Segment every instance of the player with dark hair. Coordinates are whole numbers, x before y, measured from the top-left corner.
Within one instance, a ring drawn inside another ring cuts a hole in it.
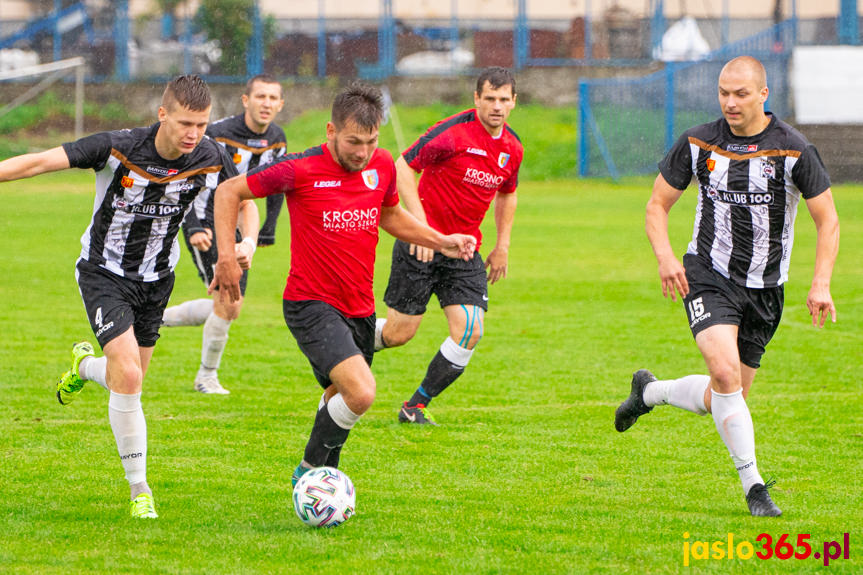
[[[284,103],[281,86],[272,76],[263,74],[251,78],[247,83],[242,99],[244,113],[222,119],[207,126],[207,135],[225,148],[240,173],[271,162],[286,152],[285,132],[274,122]],[[218,369],[227,342],[230,325],[238,317],[242,307],[243,299],[225,304],[215,297],[191,300],[165,309],[163,324],[167,327],[204,325],[202,338],[201,361],[194,383],[194,388],[201,393],[225,395],[229,393],[218,380]],[[213,193],[207,192],[199,195],[184,221],[183,230],[186,242],[200,276],[208,287],[213,278],[213,267],[218,259],[217,244],[213,238]],[[234,249],[244,273],[241,282],[241,292],[245,293],[249,268],[257,245],[270,245],[274,242],[275,224],[283,200],[277,196],[267,197],[267,222],[263,229],[265,236],[263,241],[257,230],[259,224],[257,206],[250,200],[242,205]]]
[[[497,241],[484,264],[478,251],[468,263],[447,259],[425,247],[396,241],[393,250],[391,271],[385,298],[388,310],[386,319],[377,319],[375,350],[404,345],[416,334],[432,293],[436,295],[448,321],[449,333],[429,365],[425,377],[410,399],[402,404],[398,417],[402,423],[434,424],[427,405],[463,373],[484,331],[484,314],[488,308],[488,285],[506,277],[511,233],[517,201],[516,190],[523,149],[519,138],[505,122],[516,103],[516,84],[512,73],[502,67],[484,69],[478,77],[474,94],[475,107],[445,119],[433,126],[397,159],[398,189],[407,209],[416,217],[442,233],[460,232],[474,235],[481,241],[480,225],[493,200]],[[418,185],[414,172],[423,172]]]
[[[216,196],[216,232],[220,253],[211,290],[218,289],[220,296],[235,301],[239,298],[241,271],[235,259],[224,255],[231,246],[230,233],[236,225],[238,204],[245,199],[275,195],[285,195],[291,220],[291,263],[284,293],[283,310],[286,324],[311,365],[315,377],[324,390],[302,461],[293,473],[292,484],[310,468],[326,465],[337,468],[341,448],[357,421],[373,402],[377,385],[370,369],[374,351],[375,305],[373,291],[374,262],[379,226],[396,237],[442,251],[446,256],[471,259],[475,246],[475,238],[460,234],[444,235],[425,225],[399,207],[394,163],[388,151],[377,148],[379,127],[383,114],[383,101],[379,89],[363,84],[353,84],[335,98],[324,144],[283,158],[220,184]]]
[[[166,86],[158,112],[159,122],[149,127],[98,133],[40,153],[26,154],[0,162],[0,181],[10,181],[73,167],[96,170],[96,195],[91,223],[81,238],[82,248],[76,266],[76,279],[91,327],[105,355],[97,358],[92,345],[85,341],[74,344],[72,368],[61,376],[56,395],[63,406],[77,398],[87,380],[93,380],[109,391],[108,416],[131,493],[130,514],[137,518],[157,518],[152,492],[146,481],[147,435],[141,400],[142,385],[159,333],[160,320],[174,284],[173,271],[180,254],[176,238],[185,215],[200,191],[215,187],[220,181],[236,175],[234,164],[219,145],[204,137],[210,111],[210,92],[205,82],[197,76],[178,76]]]
[[[655,406],[669,404],[700,415],[711,413],[718,433],[728,449],[740,478],[749,509],[752,516],[778,516],[782,513],[771,498],[756,465],[754,427],[746,399],[765,350],[781,319],[798,201],[803,198],[817,229],[815,272],[806,302],[814,325],[821,327],[829,315],[835,323],[836,311],[830,291],[830,282],[839,244],[839,224],[828,176],[816,149],[799,132],[763,109],[768,96],[765,69],[757,59],[743,56],[729,61],[718,76],[718,97],[724,118],[686,130],[662,161],[646,211],[646,231],[656,256],[663,294],[675,301],[679,293],[689,314],[690,328],[710,373],[660,381],[645,369],[633,375],[630,395],[615,412],[615,428],[622,433]],[[698,200],[693,237],[681,264],[674,254],[668,236],[668,214],[694,176],[698,184]]]

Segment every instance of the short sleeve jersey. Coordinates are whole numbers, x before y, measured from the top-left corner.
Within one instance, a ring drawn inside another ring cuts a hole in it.
[[[752,137],[735,136],[724,118],[686,130],[658,166],[666,181],[676,189],[685,190],[694,176],[699,190],[693,234],[687,250],[724,276],[741,285],[752,288],[776,287],[787,281],[797,207],[800,197],[810,199],[829,189],[830,181],[817,149],[797,130],[771,115],[767,129]]]
[[[138,281],[155,281],[171,274],[179,259],[178,230],[193,201],[202,190],[213,189],[222,181],[236,175],[236,169],[221,146],[206,138],[190,153],[173,160],[163,159],[156,150],[155,141],[159,123],[149,127],[99,133],[62,145],[72,167],[96,170],[96,192],[91,223],[81,238],[82,248],[80,257],[113,273]]]
[[[499,137],[494,139],[486,130],[473,109],[448,117],[433,126],[402,154],[411,169],[422,173],[418,186],[418,191],[429,225],[444,234],[461,233],[474,235],[480,244],[482,239],[480,225],[496,193],[514,193],[518,183],[518,173],[523,157],[523,148],[517,134],[506,124]]]
[[[250,171],[247,175],[248,186],[257,197],[285,194],[291,222],[291,263],[283,299],[294,301],[315,300],[331,304],[347,317],[368,317],[374,313],[373,276],[381,208],[396,206],[399,200],[395,183],[395,166],[391,155],[384,149],[376,149],[365,169],[355,172],[345,170],[333,157],[326,143],[299,154],[289,154],[268,165]]]
[[[267,164],[286,153],[286,139],[283,129],[272,122],[262,135],[252,131],[246,124],[244,113],[221,119],[209,125],[206,132],[208,136],[224,147],[239,173],[244,173],[261,165]],[[202,192],[196,199],[192,210],[187,217],[185,224],[189,233],[203,230],[204,225],[212,230],[214,223],[214,189]]]

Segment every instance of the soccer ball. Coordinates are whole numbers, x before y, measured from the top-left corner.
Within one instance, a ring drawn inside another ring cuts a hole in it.
[[[355,490],[352,482],[346,474],[334,467],[319,467],[307,471],[299,480],[293,490],[293,507],[298,517],[306,524],[315,527],[335,527],[344,522],[355,513]]]

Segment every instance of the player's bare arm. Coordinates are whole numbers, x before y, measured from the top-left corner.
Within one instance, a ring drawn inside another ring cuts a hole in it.
[[[241,201],[254,198],[248,187],[245,174],[241,174],[224,182],[216,188],[214,204],[214,221],[219,257],[214,270],[214,279],[208,289],[208,293],[212,294],[215,290],[219,291],[220,302],[227,303],[237,302],[240,298],[240,291],[239,282],[242,275],[242,270],[234,253],[235,233]]]
[[[675,255],[671,246],[668,233],[668,216],[671,208],[682,195],[683,190],[679,190],[670,185],[660,173],[655,180],[651,197],[647,203],[645,223],[646,232],[657,260],[662,287],[663,297],[671,297],[672,301],[677,301],[677,294],[684,298],[688,293],[689,289],[683,264]]]
[[[395,163],[396,169],[396,177],[398,193],[405,206],[406,210],[422,223],[427,223],[426,215],[418,194],[418,186],[416,174],[413,169],[409,166],[403,156],[399,156]],[[410,254],[415,255],[418,261],[429,262],[433,259],[434,251],[430,248],[411,243],[410,248]]]
[[[42,152],[26,154],[10,158],[0,163],[0,182],[28,178],[45,173],[67,169],[71,167],[68,157],[64,149],[59,146]]]
[[[476,240],[473,236],[462,234],[456,234],[444,235],[418,220],[400,206],[381,206],[380,227],[395,237],[403,241],[427,247],[440,252],[444,255],[451,258],[458,258],[467,261],[472,258],[476,247]]]
[[[830,291],[830,283],[839,245],[839,222],[831,190],[829,188],[816,197],[806,200],[807,207],[815,223],[817,236],[815,265],[812,283],[806,302],[814,325],[822,328],[829,314],[832,322],[836,322],[837,312]]]
[[[492,285],[497,281],[506,277],[508,265],[508,254],[511,238],[511,234],[517,203],[516,192],[508,193],[497,192],[495,199],[494,212],[497,236],[495,246],[486,259],[485,266],[488,272],[488,280]]]
[[[252,263],[252,259],[257,246],[257,238],[260,225],[259,211],[254,201],[250,200],[245,200],[240,204],[238,213],[239,227],[242,237],[241,241],[236,243],[234,248],[237,261],[242,270],[250,269]]]

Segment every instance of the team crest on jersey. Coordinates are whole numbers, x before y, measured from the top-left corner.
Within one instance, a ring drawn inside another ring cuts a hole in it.
[[[242,158],[241,154],[237,153],[234,153],[232,157],[233,161],[235,164],[239,164],[242,162]]]
[[[504,168],[507,165],[510,158],[510,154],[505,153],[501,152],[498,159],[498,164],[500,168]]]
[[[134,179],[131,177],[127,176],[123,176],[120,183],[123,188],[130,188],[134,186]]]
[[[379,181],[378,173],[376,169],[370,169],[362,172],[362,176],[364,184],[370,189],[374,190],[378,187]]]
[[[761,158],[761,176],[764,178],[774,178],[776,174],[776,167],[773,160],[766,158]]]
[[[709,171],[714,171],[716,164],[716,163],[715,159],[711,158],[710,158],[706,160],[706,166]]]

